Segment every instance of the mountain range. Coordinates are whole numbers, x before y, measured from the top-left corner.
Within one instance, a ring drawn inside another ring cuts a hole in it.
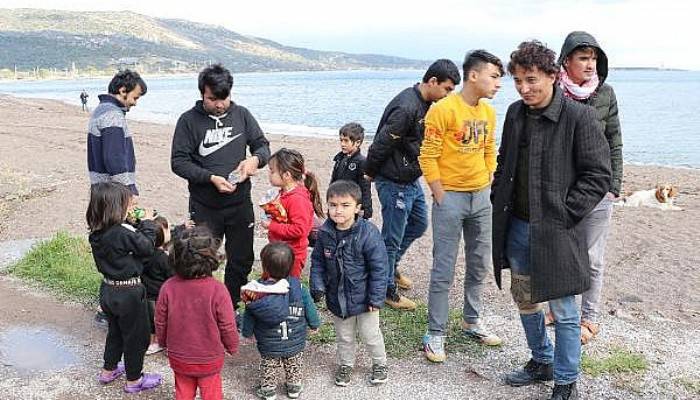
[[[425,61],[373,54],[354,54],[330,51],[323,51],[287,46],[267,39],[243,35],[222,27],[177,19],[162,19],[130,12],[90,12],[32,9],[0,9],[0,69],[17,69],[82,70],[86,69],[107,70],[127,66],[136,66],[140,71],[180,72],[195,71],[208,63],[221,62],[235,72],[261,71],[424,68],[429,64]]]

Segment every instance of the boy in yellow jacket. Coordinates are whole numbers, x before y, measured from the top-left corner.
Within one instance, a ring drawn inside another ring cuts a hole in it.
[[[492,99],[500,88],[500,79],[504,72],[501,60],[484,50],[476,50],[467,54],[463,65],[464,83],[462,90],[447,97],[432,106],[426,115],[425,124],[425,137],[421,147],[419,163],[433,196],[432,215],[433,239],[433,261],[429,292],[429,318],[427,332],[423,340],[424,348],[427,359],[433,362],[443,362],[447,357],[444,349],[448,318],[448,294],[454,278],[454,271],[458,248],[463,232],[465,241],[466,274],[464,282],[463,330],[464,334],[486,345],[499,345],[502,340],[484,329],[479,321],[483,283],[491,267],[491,220],[490,185],[496,166],[495,131],[496,118],[494,107],[482,99]]]

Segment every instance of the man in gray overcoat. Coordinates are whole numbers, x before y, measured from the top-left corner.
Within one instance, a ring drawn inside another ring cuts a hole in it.
[[[513,386],[521,386],[554,379],[553,400],[570,400],[579,398],[576,386],[580,365],[580,320],[574,296],[585,291],[590,285],[588,254],[585,240],[576,226],[595,206],[610,189],[611,175],[609,148],[592,108],[565,97],[555,83],[558,70],[554,52],[538,41],[522,42],[511,55],[508,68],[521,99],[510,105],[506,115],[492,191],[493,213],[493,256],[496,282],[501,287],[501,269],[511,268],[511,293],[519,309],[521,320],[532,356],[526,366],[507,375],[506,382]],[[555,316],[556,350],[546,333],[543,308],[546,300]]]

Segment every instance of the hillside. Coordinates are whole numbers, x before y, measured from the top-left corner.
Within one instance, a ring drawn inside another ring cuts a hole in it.
[[[182,20],[161,19],[128,12],[82,12],[30,9],[0,9],[0,69],[37,70],[42,69],[62,71],[91,69],[106,70],[122,66],[136,66],[141,70],[169,72],[193,71],[210,62],[222,62],[236,72],[257,71],[322,70],[372,68],[424,68],[427,62],[390,56],[321,51],[287,46],[267,39],[245,36],[221,27]]]

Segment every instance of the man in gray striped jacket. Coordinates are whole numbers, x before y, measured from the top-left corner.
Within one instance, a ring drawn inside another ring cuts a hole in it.
[[[138,73],[127,69],[117,73],[110,82],[108,88],[108,94],[98,95],[100,102],[91,115],[88,127],[87,150],[87,158],[90,181],[91,185],[102,182],[113,181],[121,183],[129,187],[134,195],[138,195],[135,176],[135,158],[132,137],[127,125],[125,114],[132,107],[136,105],[139,98],[146,94],[147,86]]]
[[[125,116],[129,109],[137,104],[138,99],[146,93],[147,87],[144,81],[137,72],[126,69],[117,73],[108,84],[108,94],[98,95],[100,102],[91,115],[88,125],[87,150],[87,159],[89,175],[91,185],[103,182],[112,181],[121,183],[129,187],[134,196],[138,196],[135,173],[135,157],[132,137],[127,125]],[[107,319],[105,313],[98,309],[95,318],[96,325],[107,329]]]

